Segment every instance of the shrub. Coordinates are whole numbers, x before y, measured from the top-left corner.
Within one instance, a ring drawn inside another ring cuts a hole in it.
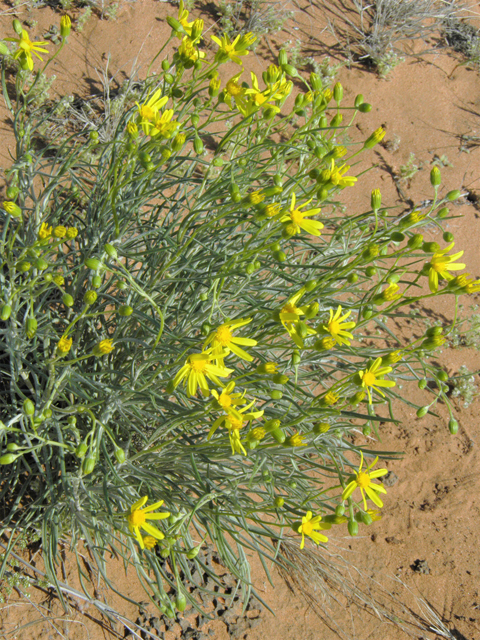
[[[1,225],[0,393],[3,526],[13,542],[16,530],[40,532],[48,580],[54,585],[58,544],[83,540],[108,585],[108,550],[134,567],[149,596],[169,615],[197,603],[188,592],[191,560],[202,569],[200,547],[209,538],[226,567],[249,590],[248,549],[265,559],[283,559],[280,542],[288,534],[303,548],[306,538],[327,545],[326,530],[346,526],[351,535],[380,517],[383,469],[378,469],[370,448],[353,445],[347,435],[377,433],[378,423],[393,420],[392,401],[400,397],[397,382],[434,376],[438,383],[418,415],[423,415],[440,399],[450,408],[445,378],[429,362],[428,355],[445,342],[444,327],[436,326],[404,345],[387,323],[390,318],[408,318],[410,305],[435,296],[454,296],[479,290],[479,284],[463,275],[453,278],[460,257],[420,234],[421,228],[449,219],[446,204],[461,194],[453,191],[441,198],[439,168],[432,169],[433,200],[428,210],[399,216],[383,205],[377,189],[363,211],[347,214],[341,206],[342,191],[356,186],[355,159],[383,140],[382,128],[348,148],[342,143],[354,116],[371,110],[361,95],[344,106],[342,85],[324,86],[316,74],[302,80],[283,51],[260,79],[251,73],[249,85],[241,63],[255,39],[248,33],[234,39],[213,37],[217,52],[210,61],[201,49],[203,21],[192,21],[181,3],[177,18],[168,18],[178,45],[175,54],[145,79],[137,102],[115,111],[106,136],[95,130],[69,132],[44,127],[60,105],[35,105],[36,83],[67,42],[69,20],[61,20],[62,44],[53,57],[18,27],[12,57],[4,46],[3,87],[17,143],[17,154],[10,169]],[[221,83],[217,68],[236,64],[227,83]],[[49,59],[41,72],[34,69],[34,52]],[[302,88],[293,100],[293,77]],[[7,83],[15,80],[14,99]],[[166,593],[175,589],[175,603]]]

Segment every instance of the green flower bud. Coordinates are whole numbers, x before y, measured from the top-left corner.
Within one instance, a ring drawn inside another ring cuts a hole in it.
[[[248,275],[250,275],[254,273],[255,269],[255,267],[253,263],[249,263],[246,267],[245,269],[245,273]]]
[[[198,554],[200,550],[202,545],[201,544],[197,546],[192,548],[186,553],[186,557],[191,560],[195,558]]]
[[[275,400],[279,400],[283,397],[283,393],[279,390],[271,390],[269,396],[270,394],[271,399]]]
[[[276,251],[273,253],[273,257],[279,262],[283,262],[285,261],[287,257],[286,254],[282,251]]]
[[[321,91],[323,87],[321,77],[317,74],[313,72],[311,72],[310,77],[310,84],[312,87],[314,91]]]
[[[324,115],[320,118],[319,123],[319,127],[320,129],[324,129],[328,128],[328,120],[326,116]]]
[[[439,326],[434,326],[428,328],[425,333],[426,336],[438,336],[442,334],[443,332],[443,327]]]
[[[357,282],[358,280],[358,276],[356,273],[352,273],[347,276],[347,281],[352,284]]]
[[[49,267],[49,263],[45,260],[41,258],[38,258],[35,263],[35,268],[39,271],[43,271],[45,270]]]
[[[417,384],[418,388],[423,390],[424,389],[426,388],[427,384],[427,380],[425,379],[420,379]]]
[[[358,108],[358,110],[362,113],[366,113],[370,112],[372,108],[371,104],[367,103],[362,103]]]
[[[338,504],[335,509],[335,515],[340,517],[344,515],[345,511],[345,506],[342,504]]]
[[[170,64],[168,60],[169,59],[164,59],[161,64],[162,70],[166,72],[167,71],[170,69]]]
[[[458,432],[459,426],[458,422],[455,419],[451,418],[448,424],[448,427],[451,434],[454,435]]]
[[[296,328],[296,332],[298,336],[302,339],[305,339],[308,335],[308,327],[305,322],[301,321],[297,324]]]
[[[369,261],[375,259],[379,254],[379,249],[378,245],[369,245],[362,253],[362,257],[365,261]]]
[[[13,200],[18,196],[19,192],[19,188],[14,186],[9,186],[6,191],[6,195],[9,200]]]
[[[342,124],[343,120],[343,115],[339,113],[332,118],[330,125],[333,128],[339,127]]]
[[[311,319],[315,317],[318,314],[319,310],[319,303],[317,302],[313,302],[306,308],[305,312],[305,316],[307,319]]]
[[[288,59],[287,54],[284,49],[280,50],[278,57],[278,64],[281,66],[288,63]]]
[[[8,443],[6,448],[8,452],[14,452],[20,449],[20,448],[16,443],[10,442],[12,443]]]
[[[296,348],[292,353],[292,363],[293,365],[297,365],[301,362],[301,358],[300,353]]]
[[[386,132],[381,126],[371,134],[364,144],[364,148],[370,149],[383,140]]]
[[[373,189],[371,193],[371,206],[372,210],[377,211],[381,206],[381,193],[379,189]]]
[[[74,301],[73,297],[69,294],[65,293],[62,297],[62,301],[65,306],[68,307],[72,307],[74,303]]]
[[[90,457],[85,458],[83,462],[82,467],[83,475],[88,475],[93,472],[96,462],[94,457]]]
[[[196,136],[194,140],[194,149],[197,154],[198,155],[199,155],[203,152],[204,148],[204,145],[200,137]]]
[[[462,194],[461,195],[461,191],[457,190],[451,190],[453,191],[449,191],[446,195],[446,199],[449,201],[454,201],[459,198]],[[439,217],[440,217],[440,212],[438,213]]]
[[[108,243],[107,242],[104,246],[104,250],[110,258],[115,259],[119,258],[118,257],[117,249],[112,245]]]
[[[31,266],[31,263],[27,261],[21,261],[16,265],[17,269],[20,273],[25,273],[30,270]]]
[[[114,454],[116,459],[119,464],[121,464],[125,462],[125,454],[124,450],[119,447],[114,450]]]
[[[313,291],[317,285],[317,280],[313,279],[311,279],[306,282],[304,286],[306,291],[309,292]]]
[[[422,246],[422,250],[426,253],[435,253],[439,251],[440,251],[440,246],[438,243],[434,242],[424,242]]]
[[[376,267],[372,266],[369,266],[365,271],[365,275],[368,277],[372,277],[377,274],[377,270]]]
[[[449,215],[449,211],[448,208],[444,207],[440,209],[437,214],[437,217],[441,219],[445,219]]]
[[[173,139],[172,144],[172,150],[176,152],[180,151],[183,147],[186,141],[186,135],[182,133],[178,133]]]
[[[276,419],[270,419],[272,420],[268,420],[263,424],[263,428],[264,428],[266,432],[271,432],[279,428],[281,424],[280,420]]]
[[[454,238],[454,235],[450,232],[447,231],[443,233],[443,237],[444,241],[449,243],[453,242]]]
[[[100,275],[96,275],[92,277],[92,280],[91,284],[93,288],[98,288],[100,287],[102,283],[102,279]]]
[[[0,319],[5,322],[6,321],[10,318],[12,312],[12,308],[9,304],[4,304],[0,309]]]
[[[84,263],[86,267],[92,270],[96,271],[103,267],[103,265],[101,261],[97,259],[93,258],[89,258]]]
[[[334,100],[338,103],[340,103],[343,98],[343,88],[340,82],[337,82],[334,86],[333,90],[333,94]]]
[[[412,249],[416,249],[420,247],[422,245],[423,241],[423,235],[421,234],[413,234],[409,239],[407,243],[407,246]]]
[[[371,431],[372,431],[370,426],[369,425],[365,425],[362,429],[362,431],[363,435],[367,437],[371,435]]]
[[[12,453],[8,453],[0,457],[0,465],[5,465],[12,464],[19,456],[19,454],[16,455]]]
[[[432,186],[437,187],[441,184],[441,173],[438,167],[434,166],[431,170],[430,175],[430,181]]]
[[[358,533],[358,524],[355,519],[350,519],[348,522],[348,531],[350,535],[350,536],[355,537]]]
[[[349,398],[349,404],[354,405],[356,405],[363,401],[365,397],[365,392],[361,391],[359,391]]]
[[[29,317],[26,322],[26,335],[28,339],[32,339],[35,335],[37,330],[38,324],[36,319],[34,318]]]
[[[23,28],[19,20],[18,19],[14,19],[12,23],[14,31],[18,34],[17,35],[21,36],[23,31]]]
[[[30,399],[26,399],[23,404],[23,408],[24,412],[27,416],[33,416],[35,412],[35,405]]]
[[[287,63],[281,65],[282,69],[287,75],[292,77],[296,77],[299,75],[297,70],[294,66]]]
[[[397,243],[403,242],[405,240],[405,236],[403,233],[396,231],[395,231],[391,234],[390,239],[393,241]]]
[[[371,318],[373,314],[373,310],[369,308],[365,308],[362,313],[363,318],[365,319],[369,319]]]
[[[88,448],[86,444],[85,443],[81,443],[76,449],[75,453],[78,458],[84,458],[88,450]]]
[[[185,33],[182,24],[175,18],[171,16],[167,16],[166,21],[173,31],[181,33]]]
[[[443,382],[447,382],[449,378],[448,373],[443,370],[439,370],[437,373],[437,379]]]
[[[285,443],[286,439],[285,433],[279,428],[270,432],[272,436],[275,440],[277,443],[281,444]]]
[[[131,306],[127,305],[123,305],[119,307],[118,311],[119,315],[123,317],[127,317],[131,315],[133,313],[133,309]]]
[[[423,406],[418,409],[416,413],[417,417],[420,418],[424,417],[428,412],[429,410],[429,406]]]
[[[276,497],[274,501],[274,504],[276,508],[282,508],[283,506],[285,501],[284,498],[280,497]]]
[[[84,295],[83,300],[85,304],[90,305],[94,304],[97,299],[97,294],[96,292],[92,290],[88,290]]]
[[[318,435],[321,434],[327,433],[330,429],[331,427],[329,423],[325,422],[321,422],[316,424],[313,426],[313,433]]]

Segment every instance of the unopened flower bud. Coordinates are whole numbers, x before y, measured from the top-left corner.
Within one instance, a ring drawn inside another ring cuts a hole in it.
[[[324,338],[317,340],[314,345],[314,349],[318,351],[323,351],[332,349],[335,346],[336,342],[334,338],[330,337],[324,337]]]
[[[114,246],[108,243],[107,242],[104,246],[104,250],[111,259],[117,259],[118,255],[117,250]]]
[[[84,295],[83,299],[85,304],[90,305],[94,304],[97,299],[97,294],[96,292],[92,290],[88,290]]]
[[[125,454],[124,450],[119,447],[117,447],[114,452],[115,457],[118,463],[121,464],[125,462]]]
[[[451,418],[448,424],[448,427],[451,434],[454,435],[458,432],[459,426],[458,422],[455,419]]]
[[[340,82],[337,82],[334,86],[333,92],[334,100],[339,104],[343,98],[343,88]]]
[[[322,82],[321,77],[317,74],[313,72],[311,72],[310,77],[310,84],[315,91],[321,91],[322,89]]]
[[[460,190],[450,190],[446,195],[446,199],[449,201],[453,201],[457,199],[462,195]],[[440,212],[438,213],[439,217],[440,217]]]
[[[371,206],[372,210],[377,211],[381,206],[381,193],[379,189],[374,189],[371,194]]]
[[[420,418],[424,417],[428,412],[429,408],[429,406],[423,406],[418,409],[416,413],[417,417]]]
[[[179,133],[173,138],[172,143],[172,150],[176,152],[180,151],[183,147],[185,143],[186,139],[186,135],[182,133]]]
[[[9,214],[13,217],[20,217],[22,212],[21,208],[14,202],[12,201],[4,201],[3,204],[3,209]]]
[[[5,465],[12,464],[19,456],[19,454],[16,455],[12,453],[7,453],[0,457],[0,465]]]
[[[313,431],[316,434],[322,434],[326,433],[330,430],[331,426],[329,423],[325,422],[314,424]]]
[[[33,339],[37,331],[37,328],[38,324],[36,319],[31,317],[29,317],[26,322],[26,335],[28,339]]]
[[[23,408],[24,412],[27,416],[33,416],[35,412],[35,405],[30,399],[26,399],[23,404]]]
[[[277,371],[277,364],[272,362],[261,363],[256,369],[256,372],[260,374],[269,374],[271,375],[276,373]]]
[[[432,186],[437,187],[441,184],[441,173],[438,167],[434,166],[431,170],[430,175],[430,181],[432,185]]]
[[[182,24],[175,18],[171,16],[167,16],[166,20],[167,20],[168,25],[172,28],[173,31],[181,33],[184,33],[184,30]]]
[[[96,462],[94,457],[90,457],[85,458],[83,462],[82,467],[83,475],[88,475],[94,471],[95,465]]]
[[[371,134],[364,144],[364,148],[370,149],[383,140],[386,132],[381,126]]]
[[[440,246],[438,243],[434,242],[424,242],[422,246],[422,250],[426,253],[435,253],[439,251],[440,251]]]
[[[412,249],[418,249],[423,243],[423,235],[421,234],[415,234],[411,236],[407,242],[407,246]]]
[[[278,384],[285,385],[289,382],[289,377],[283,374],[275,374],[272,379],[274,383]]]
[[[60,20],[60,34],[62,38],[66,38],[70,33],[71,29],[71,25],[72,25],[70,17],[67,15],[63,15]]]
[[[97,259],[93,258],[89,258],[84,263],[86,267],[92,270],[96,271],[98,270],[103,266],[101,261]]]
[[[379,254],[379,249],[378,245],[369,245],[362,253],[362,257],[365,261],[369,261],[375,259]]]
[[[286,53],[285,50],[282,49],[279,53],[278,58],[278,62],[280,66],[284,66],[283,65],[288,63],[288,58]]]
[[[12,24],[14,31],[18,34],[16,35],[22,36],[23,28],[19,20],[18,19],[14,19]]]
[[[72,307],[74,303],[74,299],[73,298],[70,294],[66,293],[62,296],[62,301],[65,306],[68,307]]]
[[[221,85],[221,80],[219,76],[218,75],[216,76],[210,80],[208,92],[211,98],[212,97],[216,97],[219,93]]]

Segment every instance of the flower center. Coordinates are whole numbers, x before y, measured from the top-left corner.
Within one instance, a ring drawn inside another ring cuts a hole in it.
[[[337,321],[333,320],[327,325],[330,333],[334,335],[339,333],[340,331],[340,325]]]
[[[229,416],[228,421],[231,425],[231,429],[237,430],[241,429],[243,425],[243,421],[233,416]]]
[[[225,409],[228,408],[232,405],[232,400],[230,395],[226,393],[222,393],[219,397],[218,403]]]
[[[358,486],[362,489],[366,489],[370,486],[371,482],[369,474],[364,472],[361,472],[357,474],[356,482]]]
[[[298,308],[292,303],[288,303],[282,308],[281,313],[288,313],[295,314],[300,317],[300,312]]]
[[[143,511],[139,510],[135,510],[133,513],[129,514],[127,519],[128,519],[129,524],[135,527],[140,527],[145,523],[146,517]]]
[[[376,381],[376,377],[375,374],[369,371],[364,372],[363,381],[367,386],[373,386]]]
[[[228,81],[230,82],[227,82],[227,89],[228,93],[234,97],[241,95],[243,92],[243,87],[239,86],[236,82],[232,81]]]
[[[311,521],[308,521],[302,524],[302,530],[305,535],[310,536],[313,530],[314,530]]]
[[[445,262],[442,260],[438,260],[432,259],[431,263],[431,267],[438,273],[442,273],[445,269]]]
[[[261,93],[257,93],[254,97],[254,101],[256,105],[260,106],[266,102],[267,100],[267,98]]]
[[[304,218],[303,214],[300,210],[296,209],[292,210],[294,211],[290,211],[290,216],[293,222],[298,225],[302,222]]]
[[[220,343],[221,345],[226,346],[231,342],[232,338],[232,334],[229,328],[227,327],[221,327],[217,330],[216,335],[216,341]]]
[[[140,109],[139,111],[142,118],[149,120],[153,120],[155,116],[155,112],[154,111],[151,107],[147,105],[143,105]]]
[[[200,360],[194,360],[189,363],[192,370],[199,372],[204,372],[206,368],[207,364],[207,360],[202,359]]]

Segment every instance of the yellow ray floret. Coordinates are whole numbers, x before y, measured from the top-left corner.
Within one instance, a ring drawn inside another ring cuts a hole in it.
[[[332,525],[325,523],[321,523],[321,516],[313,516],[312,512],[308,511],[305,516],[302,517],[302,522],[297,531],[302,535],[302,539],[300,547],[301,551],[304,547],[305,543],[305,536],[310,537],[317,545],[321,542],[328,542],[328,538],[317,531],[321,530],[330,529]]]
[[[353,339],[353,335],[348,330],[355,327],[356,323],[352,321],[348,322],[343,322],[350,316],[351,312],[350,310],[342,316],[342,307],[339,305],[334,315],[332,308],[329,312],[329,319],[328,323],[320,328],[319,333],[329,333],[336,342],[341,345],[343,344],[350,345],[349,339]]]
[[[153,126],[153,122],[157,116],[160,109],[168,102],[168,96],[161,97],[161,89],[157,89],[151,97],[146,102],[141,105],[137,102],[138,116],[138,124],[141,125],[143,130],[146,135],[149,135],[150,131]]]
[[[210,335],[205,342],[204,348],[211,344],[212,346],[211,350],[214,357],[219,365],[223,366],[223,358],[222,353],[228,353],[232,352],[240,358],[247,361],[253,361],[253,357],[242,348],[242,346],[253,346],[257,345],[257,341],[253,339],[234,336],[233,331],[251,322],[252,318],[239,319],[220,325],[217,330]]]
[[[48,53],[48,49],[42,48],[49,43],[46,41],[41,41],[33,42],[30,40],[28,32],[26,30],[22,30],[21,38],[4,38],[8,41],[17,42],[18,48],[13,55],[14,59],[19,59],[22,68],[32,70],[34,65],[33,60],[32,53],[43,62],[43,59],[38,52],[43,53]]]

